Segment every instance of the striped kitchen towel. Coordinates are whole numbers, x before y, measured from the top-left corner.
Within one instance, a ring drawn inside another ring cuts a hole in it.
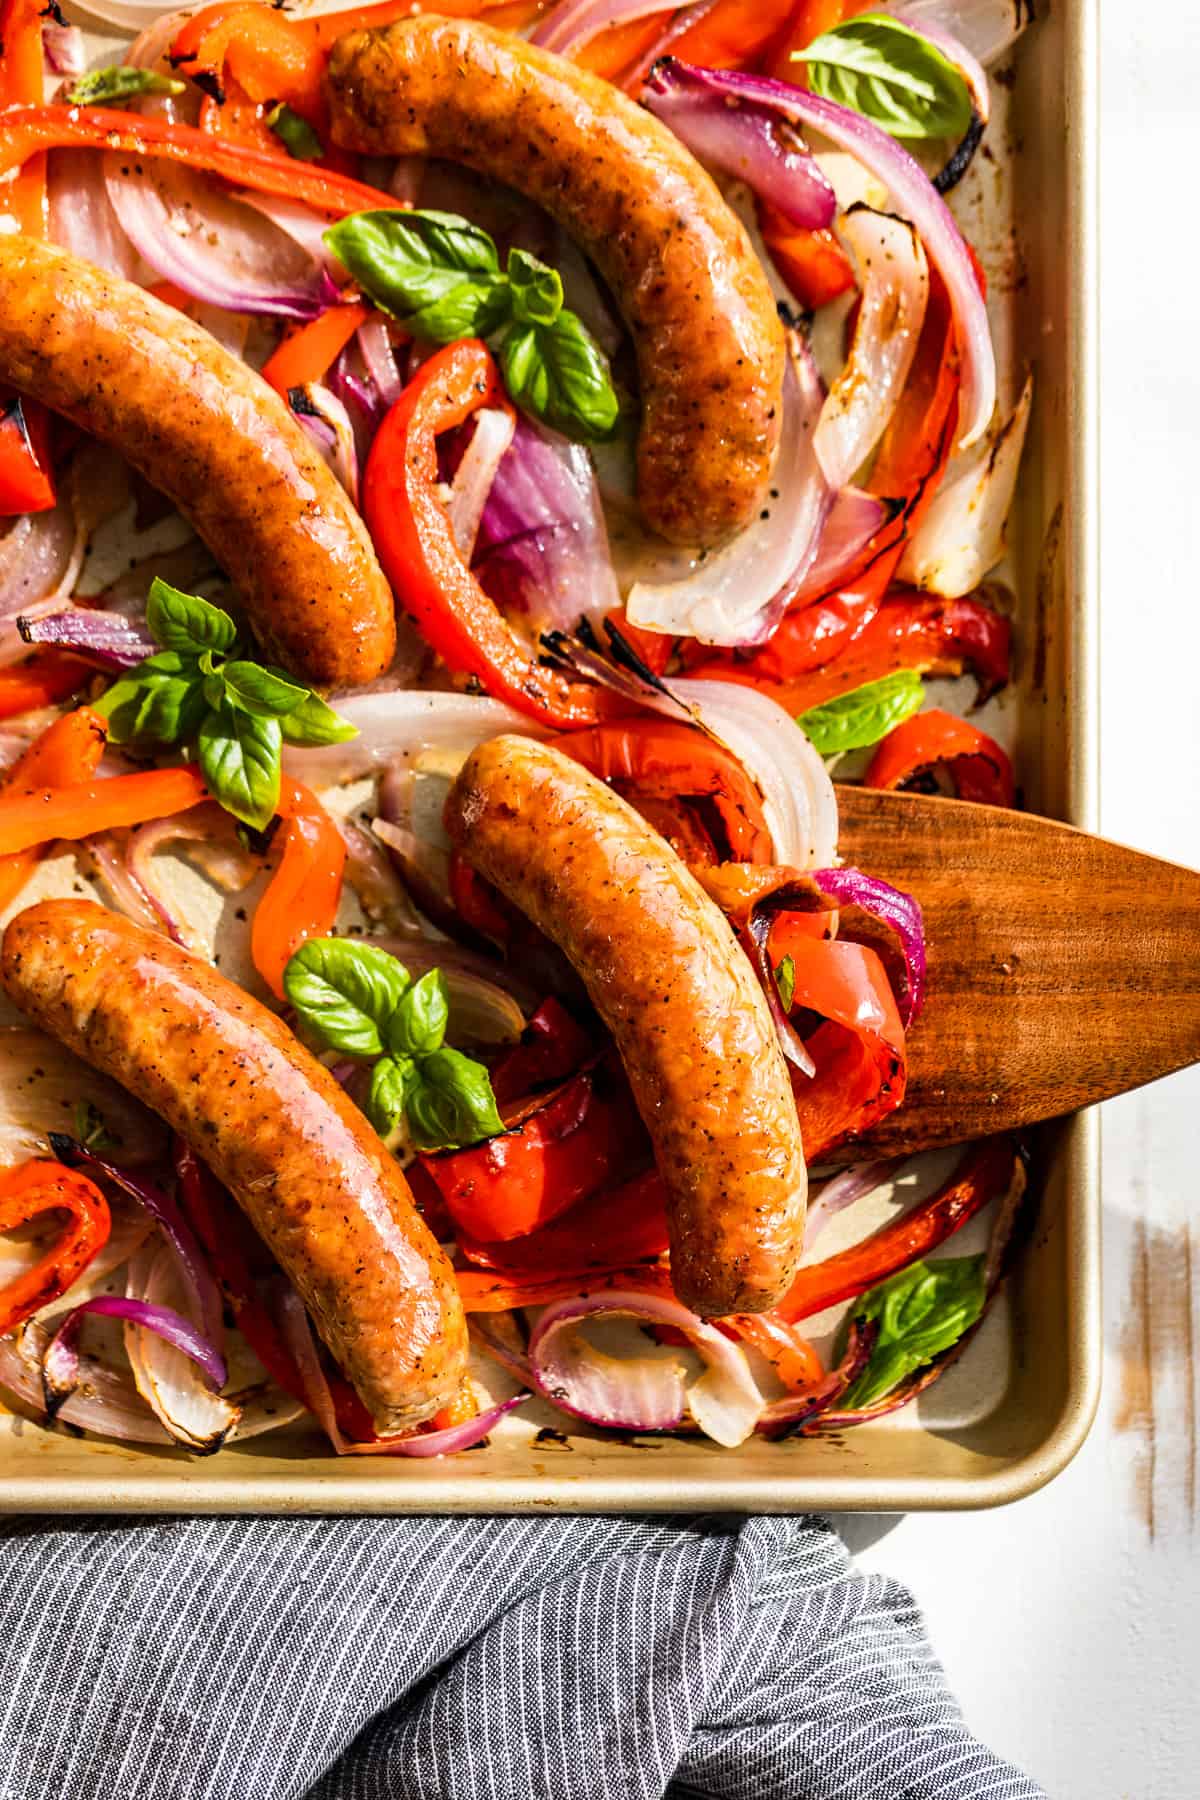
[[[1040,1788],[978,1743],[965,1727],[907,1590],[886,1578],[857,1573],[835,1531],[817,1520],[554,1518],[76,1520],[0,1522],[0,1800],[569,1800],[692,1800],[1039,1800]]]

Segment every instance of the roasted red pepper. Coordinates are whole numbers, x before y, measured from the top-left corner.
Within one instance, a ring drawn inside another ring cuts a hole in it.
[[[784,1321],[795,1321],[812,1316],[845,1299],[858,1296],[937,1247],[978,1213],[987,1203],[1005,1193],[1012,1179],[1016,1157],[1010,1140],[997,1138],[972,1148],[948,1182],[932,1196],[841,1254],[802,1268],[776,1312]]]
[[[553,996],[541,1003],[528,1020],[520,1041],[497,1062],[491,1074],[493,1092],[500,1107],[567,1079],[595,1054],[595,1046],[590,1035]]]
[[[44,92],[43,0],[0,0],[0,109],[40,104]],[[45,155],[30,157],[12,182],[0,188],[0,210],[15,220],[17,229],[29,236],[46,237],[49,227]]]
[[[817,1070],[812,1078],[793,1069],[792,1082],[806,1159],[811,1164],[835,1144],[864,1131],[902,1103],[906,1082],[906,1054],[904,1034],[887,972],[878,954],[866,946],[840,940],[824,941],[811,936],[811,916],[784,914],[774,921],[769,939],[770,959],[776,969],[789,957],[793,983],[792,1014],[816,1013],[823,1022],[804,1041]]]
[[[668,1246],[664,1188],[658,1172],[652,1168],[614,1188],[607,1188],[577,1202],[559,1217],[526,1236],[499,1243],[485,1243],[460,1230],[457,1241],[462,1255],[475,1266],[512,1275],[573,1271],[582,1278],[599,1270],[621,1269],[661,1256]]]
[[[725,1334],[749,1346],[766,1360],[789,1393],[804,1393],[824,1379],[825,1371],[821,1359],[813,1345],[790,1324],[774,1313],[752,1315],[732,1315],[718,1322]]]
[[[277,996],[283,996],[283,973],[290,956],[309,938],[327,935],[334,923],[341,893],[346,847],[341,833],[314,793],[299,783],[283,777],[278,815],[283,819],[283,853],[279,863],[256,908],[251,931],[251,953],[256,969]]]
[[[37,402],[8,390],[0,390],[0,516],[11,516],[48,510],[54,506],[56,497],[50,453],[50,426],[48,413]]]
[[[650,1158],[649,1145],[623,1075],[613,1057],[567,1081],[505,1133],[468,1149],[419,1159],[438,1187],[453,1222],[473,1239],[492,1242],[522,1237],[549,1223],[578,1201],[619,1180],[636,1162]]]
[[[649,1293],[675,1299],[666,1266],[647,1264],[638,1267],[583,1276],[577,1270],[546,1270],[524,1274],[509,1274],[478,1269],[455,1270],[456,1280],[464,1307],[468,1313],[503,1311],[544,1305],[571,1296],[613,1289]]]
[[[91,664],[66,652],[48,649],[35,652],[24,661],[0,671],[0,720],[18,716],[63,700],[76,693],[89,682],[95,671]]]
[[[104,1194],[87,1178],[55,1161],[37,1159],[0,1173],[0,1232],[13,1231],[48,1212],[65,1212],[69,1218],[62,1234],[29,1270],[0,1288],[0,1336],[6,1335],[43,1307],[57,1299],[73,1285],[109,1238],[110,1213]]]
[[[495,364],[485,345],[476,339],[451,343],[425,362],[389,411],[371,446],[363,486],[363,511],[382,564],[401,607],[411,614],[425,638],[453,673],[475,677],[492,694],[544,722],[561,728],[588,726],[629,708],[605,690],[540,665],[531,646],[520,639],[475,577],[459,551],[439,488],[436,439],[483,407],[505,403]]]
[[[865,786],[895,790],[915,778],[941,766],[953,780],[959,798],[1010,808],[1015,802],[1015,782],[1011,762],[1003,749],[995,740],[966,721],[937,709],[915,715],[893,730],[879,745],[863,778]]]
[[[798,226],[776,209],[760,201],[758,208],[759,223],[764,243],[781,276],[800,305],[809,311],[817,310],[856,286],[853,267],[832,228],[811,229]]]
[[[261,371],[264,379],[285,399],[291,389],[321,381],[360,325],[371,315],[371,307],[359,303],[330,307],[316,318],[292,331],[265,362]]]
[[[565,737],[557,747],[620,791],[636,805],[643,801],[708,800],[715,808],[728,841],[730,861],[768,862],[773,854],[772,840],[764,818],[761,794],[737,758],[722,745],[688,724],[650,717],[631,724],[611,724]]]

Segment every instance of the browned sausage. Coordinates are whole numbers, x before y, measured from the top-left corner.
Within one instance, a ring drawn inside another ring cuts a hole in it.
[[[349,32],[334,44],[327,73],[335,141],[355,150],[436,156],[461,163],[519,189],[544,207],[588,250],[611,287],[634,337],[639,362],[643,415],[638,451],[638,493],[646,521],[674,543],[709,544],[745,525],[762,507],[779,433],[785,343],[770,288],[745,232],[706,172],[665,126],[608,84],[560,57],[485,25],[424,15],[378,30]]]
[[[323,1339],[364,1401],[381,1434],[402,1432],[431,1416],[455,1394],[465,1365],[467,1331],[454,1277],[445,1256],[414,1208],[405,1178],[332,1076],[301,1046],[277,1017],[210,966],[164,939],[88,901],[52,900],[31,906],[9,922],[0,951],[0,984],[20,1009],[85,1060],[119,1080],[184,1138],[231,1191],[302,1296]]]
[[[120,453],[177,506],[231,576],[259,642],[276,661],[317,687],[361,686],[387,669],[395,650],[393,601],[363,523],[285,405],[260,377],[179,312],[121,278],[44,242],[14,235],[0,239],[0,379],[35,397]]]
[[[559,944],[573,963],[620,1051],[667,1190],[673,1282],[682,1300],[709,1316],[768,1309],[787,1291],[802,1249],[807,1177],[790,1083],[764,995],[728,924],[671,848],[623,799],[555,748],[516,736],[501,736],[472,751],[447,800],[446,829],[469,861]]]

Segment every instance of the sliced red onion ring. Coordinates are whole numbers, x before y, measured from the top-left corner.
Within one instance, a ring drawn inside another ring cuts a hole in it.
[[[468,1421],[439,1431],[422,1433],[406,1438],[381,1438],[368,1443],[355,1443],[345,1438],[338,1424],[334,1405],[304,1305],[291,1287],[280,1300],[280,1318],[286,1340],[297,1365],[314,1412],[337,1455],[392,1455],[427,1458],[453,1454],[469,1449],[487,1437],[498,1421],[531,1397],[523,1393],[492,1407]]]
[[[986,308],[969,250],[948,208],[916,161],[893,138],[865,117],[797,86],[759,76],[695,68],[668,57],[656,69],[656,90],[689,97],[696,107],[711,105],[715,96],[733,104],[752,100],[772,109],[783,119],[821,132],[856,157],[888,187],[893,208],[906,218],[920,237],[927,256],[945,282],[956,324],[963,364],[959,445],[964,449],[979,439],[989,424],[995,405],[997,373]]]
[[[329,223],[328,218],[316,212],[304,203],[284,196],[246,190],[238,195],[240,202],[260,213],[303,250],[316,268],[323,269],[335,277],[342,268],[324,239],[324,233]]]
[[[213,1390],[220,1390],[227,1378],[226,1360],[187,1319],[169,1307],[120,1296],[99,1296],[82,1302],[68,1312],[50,1340],[42,1364],[44,1399],[48,1415],[53,1418],[77,1387],[81,1376],[78,1340],[84,1318],[90,1315],[121,1318],[152,1332],[190,1358],[200,1367]]]
[[[894,9],[892,14],[898,21],[926,38],[960,73],[968,90],[971,106],[971,119],[966,131],[943,167],[934,178],[934,186],[942,195],[951,190],[964,175],[982,139],[990,114],[990,94],[986,75],[978,60],[961,40],[937,18],[921,17],[914,11]]]
[[[903,502],[883,499],[857,487],[845,486],[833,497],[814,559],[798,585],[776,597],[781,612],[800,608],[821,596],[836,590],[850,571],[856,568],[874,537],[896,518],[903,509]]]
[[[219,1290],[195,1236],[175,1201],[155,1184],[122,1168],[91,1151],[67,1134],[52,1131],[48,1135],[53,1154],[67,1167],[84,1169],[101,1175],[142,1205],[158,1224],[177,1258],[190,1296],[194,1301],[204,1336],[219,1345],[223,1342],[223,1308]]]
[[[45,61],[52,72],[64,75],[80,75],[87,69],[87,51],[83,32],[79,27],[57,22],[51,17],[46,17],[42,26],[42,38]]]
[[[941,48],[967,74],[967,65],[959,60],[957,51],[977,64],[990,65],[1007,52],[1036,14],[1032,0],[880,0],[879,10],[888,13],[922,33]],[[967,84],[975,88],[969,75]]]
[[[580,50],[601,32],[613,26],[629,24],[672,10],[668,0],[622,0],[563,0],[562,4],[552,9],[530,38],[534,44],[565,56]]]
[[[135,923],[151,930],[170,929],[154,901],[128,863],[126,851],[112,832],[91,835],[79,841],[79,849],[116,910]]]
[[[163,1128],[157,1118],[114,1081],[84,1064],[54,1039],[28,1026],[0,1026],[0,1064],[5,1074],[0,1086],[0,1167],[8,1167],[45,1153],[46,1134],[70,1124],[76,1106],[94,1107],[115,1145],[109,1153],[123,1164],[133,1165],[156,1161],[164,1148]]]
[[[752,101],[733,106],[715,94],[707,106],[696,105],[688,94],[665,82],[655,67],[641,93],[642,103],[668,126],[703,164],[748,184],[759,197],[801,228],[818,229],[831,225],[836,209],[834,190],[798,133],[771,108]]]
[[[663,686],[693,709],[705,726],[734,752],[757,783],[763,798],[764,815],[774,843],[776,862],[801,871],[830,865],[836,853],[838,822],[836,794],[825,763],[792,718],[768,695],[738,683],[697,679],[666,678]]]
[[[357,505],[359,470],[356,434],[345,405],[332,390],[317,381],[287,391],[290,408],[353,503]]]
[[[627,616],[634,626],[667,634],[691,636],[705,643],[736,647],[762,641],[779,623],[775,597],[800,582],[815,556],[830,494],[817,457],[814,438],[825,395],[807,342],[795,331],[788,333],[790,353],[784,377],[782,430],[771,491],[762,515],[730,541],[699,559],[684,579],[636,580],[626,599]]]
[[[423,755],[432,751],[467,754],[477,744],[507,731],[533,736],[545,735],[529,719],[493,699],[446,692],[399,691],[356,695],[336,701],[340,714],[358,729],[359,736],[345,743],[311,748],[284,748],[284,766],[289,774],[308,785],[320,788],[334,786],[387,764],[413,764]]]
[[[675,1300],[656,1295],[615,1289],[561,1301],[544,1309],[532,1331],[529,1347],[530,1370],[538,1391],[560,1409],[598,1425],[636,1431],[667,1431],[681,1424],[686,1410],[704,1433],[726,1447],[735,1447],[752,1434],[764,1403],[741,1348]],[[680,1329],[707,1365],[705,1375],[688,1387],[685,1368],[673,1359],[612,1358],[594,1348],[576,1327],[585,1319],[621,1316]]]
[[[852,867],[815,869],[812,879],[822,891],[842,906],[853,905],[889,926],[899,939],[904,961],[906,981],[901,1000],[902,1022],[907,1029],[919,1015],[923,1007],[927,960],[924,925],[920,906],[916,899],[878,878]]]
[[[604,514],[593,465],[585,448],[521,416],[508,451],[499,464],[482,517],[475,547],[475,571],[488,591],[505,609],[525,614],[534,637],[546,630],[576,631],[582,617],[598,632],[607,613],[621,603],[612,563]]]
[[[130,1318],[124,1323],[124,1346],[138,1390],[175,1440],[196,1454],[212,1454],[228,1439],[241,1419],[241,1404],[212,1386],[190,1355],[141,1320]],[[126,1295],[132,1301],[181,1314],[197,1311],[185,1271],[169,1243],[153,1238],[130,1259],[126,1275]]]
[[[1033,379],[1029,376],[1013,412],[1000,429],[973,453],[966,467],[957,472],[952,468],[905,547],[897,575],[904,580],[946,598],[959,598],[973,591],[1005,554],[1005,528],[1016,485],[1032,403]]]
[[[52,645],[80,655],[103,669],[121,671],[130,669],[155,652],[158,646],[145,630],[119,614],[110,614],[95,608],[72,607],[66,610],[34,618],[18,617],[17,628],[23,643],[36,646]]]
[[[105,152],[106,188],[116,216],[133,245],[160,277],[170,281],[197,300],[228,310],[306,320],[315,317],[329,304],[330,284],[324,265],[317,267],[289,236],[264,215],[188,168],[163,165],[134,171],[127,156]]]
[[[59,1407],[57,1416],[61,1422],[106,1438],[168,1446],[173,1439],[141,1398],[128,1371],[113,1369],[89,1357],[80,1357],[78,1390]],[[41,1324],[31,1320],[16,1335],[0,1338],[0,1386],[37,1415],[45,1415],[40,1365],[49,1343],[49,1331]]]
[[[58,149],[49,153],[47,165],[47,188],[50,238],[54,243],[124,279],[133,280],[144,266],[119,223],[108,196],[102,162],[93,149]]]
[[[20,515],[0,522],[0,621],[7,623],[36,603],[62,597],[72,589],[82,562],[82,545],[77,543],[76,523],[69,499],[61,494],[55,507],[39,513]],[[25,654],[14,624],[13,632],[19,655]]]
[[[453,477],[447,509],[453,535],[460,554],[468,563],[473,556],[480,527],[498,471],[513,440],[517,418],[510,408],[483,408],[475,416],[473,430]]]
[[[386,319],[380,313],[374,313],[358,328],[357,339],[368,372],[383,407],[390,407],[403,389],[404,383],[396,360]]]
[[[861,1327],[857,1324],[851,1326],[844,1355],[837,1367],[807,1392],[787,1395],[765,1407],[757,1427],[769,1436],[782,1437],[789,1435],[820,1415],[833,1405],[867,1366],[878,1334],[878,1322],[873,1321]]]
[[[827,481],[837,490],[846,486],[881,438],[907,380],[924,319],[929,287],[927,258],[915,231],[906,221],[855,204],[839,221],[839,233],[853,254],[858,271],[860,301],[848,360],[825,398],[814,436],[814,447]]]
[[[875,1191],[894,1176],[903,1165],[904,1157],[851,1165],[823,1185],[815,1195],[810,1194],[805,1224],[804,1248],[807,1255],[819,1235],[834,1216]]]

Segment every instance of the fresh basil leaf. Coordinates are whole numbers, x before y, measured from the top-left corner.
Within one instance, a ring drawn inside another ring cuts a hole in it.
[[[280,793],[282,738],[278,720],[258,717],[226,702],[207,711],[196,735],[199,766],[212,795],[232,816],[261,831],[277,811]]]
[[[386,1037],[390,1049],[398,1055],[426,1058],[440,1047],[445,1034],[449,1015],[447,986],[442,970],[435,968],[428,971],[408,989],[387,1024]]]
[[[196,661],[175,651],[161,651],[150,657],[112,684],[92,707],[109,721],[109,737],[118,744],[144,739],[170,745],[195,736],[206,708]]]
[[[434,211],[391,209],[352,214],[325,230],[324,240],[374,303],[397,318],[414,336],[439,343],[488,334],[508,315],[510,283],[501,271],[495,245],[489,235],[460,216]]]
[[[843,694],[800,715],[797,722],[816,750],[825,757],[875,744],[899,724],[920,710],[925,695],[920,675],[910,670],[901,670]]]
[[[371,1124],[381,1138],[388,1138],[404,1118],[408,1096],[419,1079],[415,1065],[410,1058],[385,1055],[373,1064],[364,1109]]]
[[[92,70],[78,77],[66,91],[65,98],[70,105],[118,105],[145,94],[181,95],[185,90],[185,82],[150,70],[117,65]]]
[[[302,1021],[325,1046],[350,1056],[366,1058],[381,1056],[385,1048],[384,1030],[409,986],[409,976],[402,963],[377,946],[349,939],[322,938],[308,940],[288,959],[283,978],[284,992]]]
[[[558,272],[523,250],[515,248],[508,253],[507,272],[512,292],[512,309],[514,318],[523,323],[551,326],[558,318],[563,308],[563,284]]]
[[[324,147],[318,134],[308,122],[285,103],[279,102],[266,113],[266,123],[280,140],[291,157],[301,160],[312,161],[319,159],[324,153]]]
[[[809,86],[817,95],[861,113],[898,139],[959,138],[969,127],[972,116],[971,94],[960,70],[924,35],[887,14],[862,13],[821,34],[791,59],[806,63]]]
[[[279,720],[285,743],[300,745],[319,745],[345,742],[358,736],[358,728],[342,717],[315,693],[310,693],[307,700]]]
[[[605,354],[579,318],[568,309],[561,310],[552,325],[523,324],[514,320],[507,325],[496,347],[507,391],[517,405],[577,442],[608,438],[618,421],[619,404]]]
[[[774,970],[776,983],[785,1012],[790,1012],[795,992],[795,965],[793,957],[788,953]]]
[[[407,1116],[415,1147],[428,1151],[461,1147],[494,1136],[503,1130],[487,1070],[483,1065],[445,1045],[421,1061],[418,1080],[407,1098]]]
[[[223,654],[232,650],[236,642],[237,629],[232,618],[220,608],[198,596],[183,593],[157,577],[152,582],[147,598],[146,623],[151,636],[166,649],[197,656],[208,651]]]
[[[72,1116],[75,1140],[85,1148],[100,1153],[119,1147],[119,1140],[108,1131],[104,1117],[92,1101],[79,1099],[73,1105]]]
[[[292,682],[277,672],[248,660],[233,660],[222,665],[219,674],[227,696],[244,709],[261,717],[281,719],[296,710],[310,695],[311,690]]]
[[[956,1343],[981,1317],[986,1297],[985,1258],[981,1255],[912,1264],[870,1291],[851,1306],[839,1337],[837,1355],[843,1354],[850,1320],[878,1321],[879,1334],[868,1365],[837,1403],[840,1411],[870,1406],[893,1391],[904,1379]]]

